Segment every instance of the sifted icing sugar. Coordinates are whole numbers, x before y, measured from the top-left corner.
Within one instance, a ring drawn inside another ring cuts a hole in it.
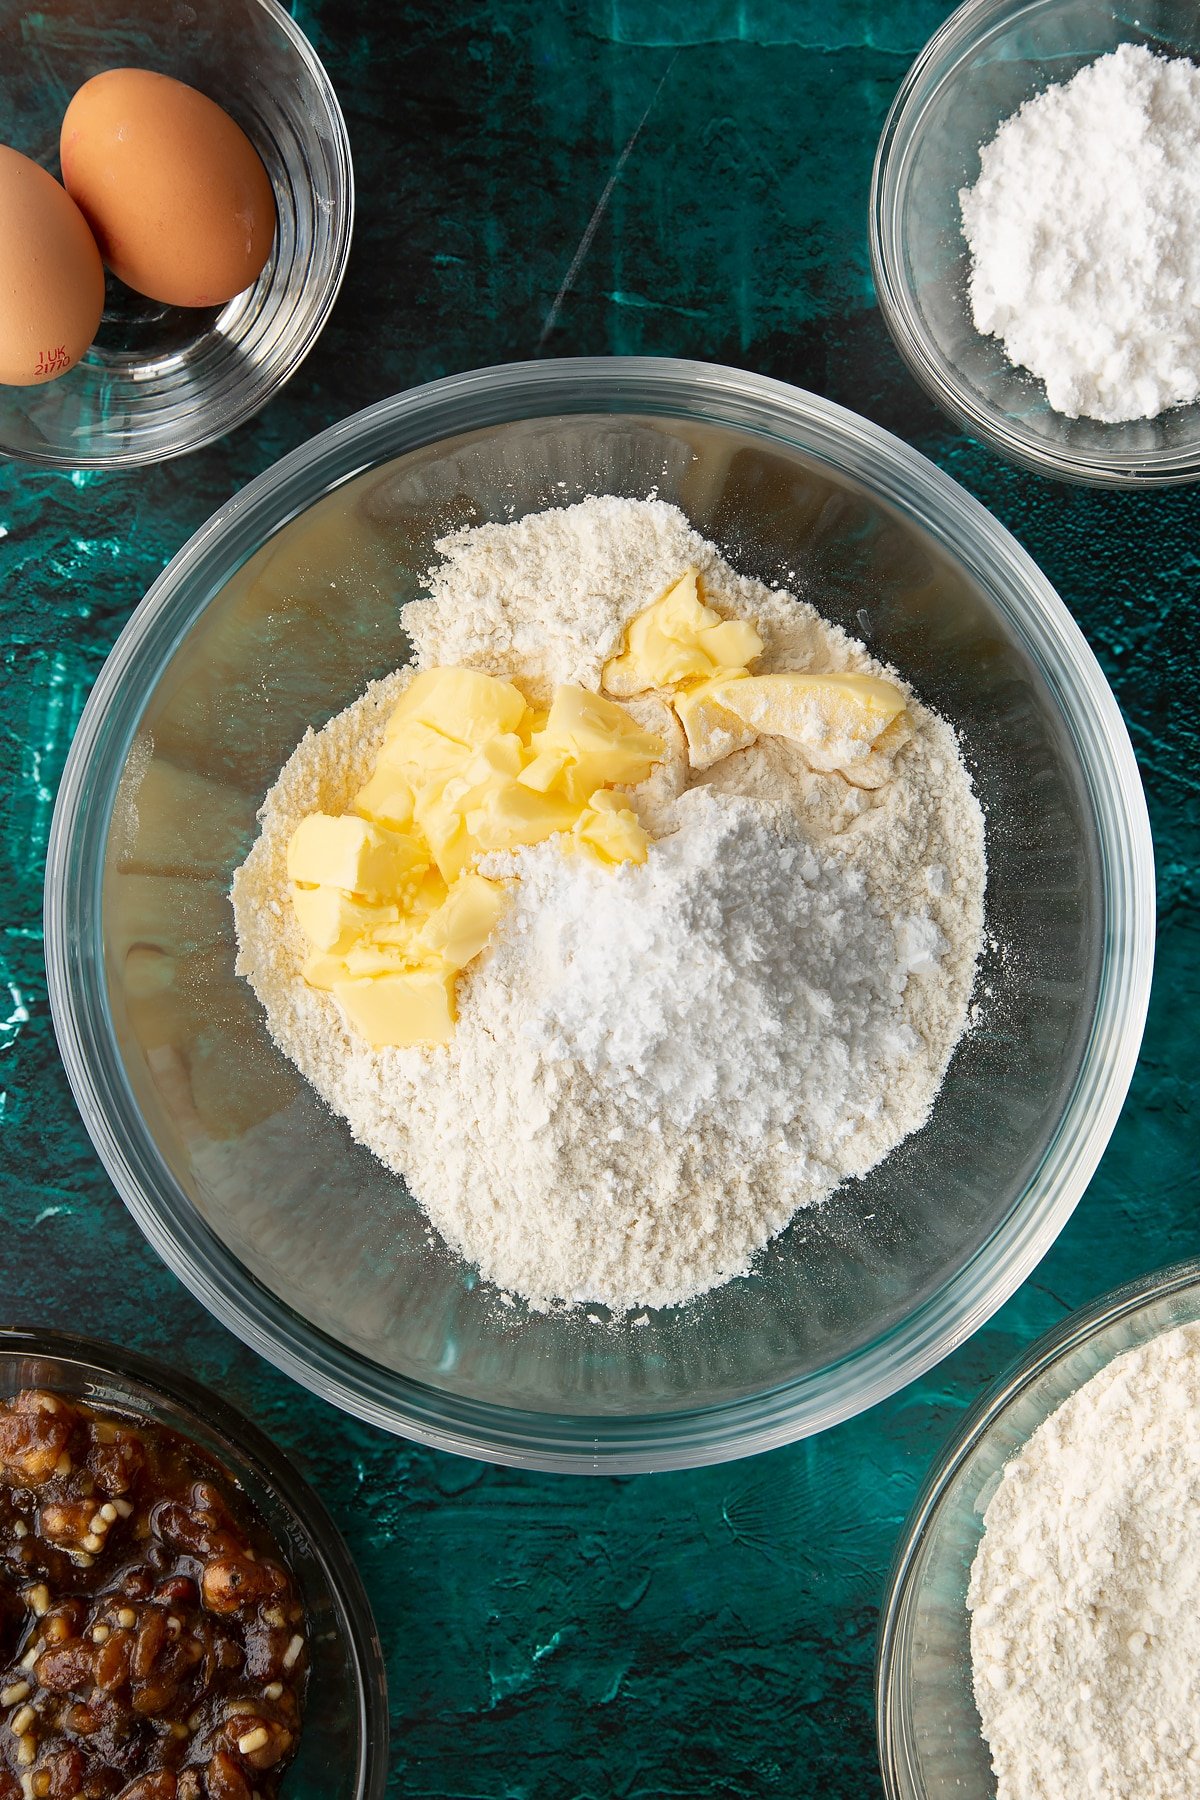
[[[1044,380],[1050,405],[1069,417],[1086,416],[1108,423],[1151,417],[1200,397],[1200,67],[1183,58],[1164,59],[1128,42],[1025,103],[982,149],[980,178],[959,195],[965,236],[972,256],[970,296],[976,327],[1001,339],[1008,359]]]

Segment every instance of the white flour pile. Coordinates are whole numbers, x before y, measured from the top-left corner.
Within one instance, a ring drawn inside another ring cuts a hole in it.
[[[985,1513],[985,1530],[972,1571],[968,1599],[976,1701],[996,1772],[998,1800],[1183,1800],[1200,1790],[1200,1325],[1174,1329],[1113,1361],[1052,1414],[1008,1467]]]
[[[742,1272],[794,1212],[871,1167],[925,1120],[964,1025],[982,936],[983,822],[951,728],[912,700],[913,735],[883,788],[864,793],[835,774],[818,775],[778,739],[729,757],[689,785],[679,728],[657,700],[639,703],[649,724],[668,735],[671,754],[635,798],[655,842],[645,865],[611,871],[547,845],[485,862],[487,871],[522,873],[491,946],[460,982],[457,1030],[449,1046],[372,1051],[346,1029],[335,1001],[300,979],[305,947],[288,902],[285,845],[307,811],[341,811],[371,771],[387,715],[410,677],[400,671],[299,745],[262,807],[262,834],[233,884],[241,971],[252,982],[279,1045],[360,1140],[406,1181],[439,1233],[489,1280],[539,1307],[592,1302],[620,1312],[681,1302]],[[735,574],[674,506],[606,498],[448,537],[427,599],[404,609],[419,666],[459,663],[515,680],[542,702],[564,680],[598,687],[601,665],[620,648],[626,624],[690,564],[700,567],[711,605],[754,621],[767,646],[757,668],[882,669],[811,607]]]
[[[1010,361],[1043,379],[1051,406],[1071,418],[1083,415],[1108,423],[1151,417],[1200,396],[1200,68],[1185,59],[1160,59],[1143,47],[1125,44],[1024,104],[981,150],[981,175],[960,197],[964,232],[971,254],[970,298],[976,327],[1000,338]]]

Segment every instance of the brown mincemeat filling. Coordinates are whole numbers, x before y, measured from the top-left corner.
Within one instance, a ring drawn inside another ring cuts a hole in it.
[[[0,1800],[272,1800],[296,1746],[308,1660],[304,1615],[293,1577],[239,1488],[204,1451],[165,1427],[104,1413],[50,1392],[28,1390],[0,1403]]]

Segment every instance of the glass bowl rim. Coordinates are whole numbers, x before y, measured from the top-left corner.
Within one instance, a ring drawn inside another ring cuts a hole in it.
[[[980,1326],[1037,1264],[1078,1203],[1110,1134],[1133,1072],[1148,1003],[1154,936],[1154,867],[1148,815],[1133,753],[1115,698],[1072,615],[1030,557],[984,507],[911,447],[858,415],[782,382],[719,365],[664,358],[579,358],[504,365],[447,377],[381,401],[310,439],[236,494],[195,533],[151,586],[110,652],[82,713],[60,783],[46,858],[45,945],[49,997],[58,1044],[84,1123],[107,1172],[144,1234],[184,1285],[237,1336],[305,1386],[373,1425],[452,1452],[542,1470],[615,1474],[697,1466],[759,1452],[826,1428],[883,1399],[924,1372]],[[233,547],[222,581],[261,543],[321,495],[380,462],[471,429],[574,412],[661,417],[707,417],[802,446],[917,521],[984,582],[1058,697],[1088,785],[1104,861],[1106,948],[1092,1028],[1071,1097],[1037,1171],[1002,1222],[962,1265],[897,1326],[814,1372],[713,1406],[637,1415],[522,1411],[435,1390],[353,1352],[295,1313],[250,1274],[203,1222],[158,1156],[104,1030],[81,997],[100,960],[98,875],[112,793],[146,696],[208,597],[197,603],[186,584]],[[89,790],[97,763],[107,788],[99,806]],[[115,757],[111,716],[124,707],[123,734]]]
[[[1018,464],[1042,475],[1085,485],[1125,489],[1186,484],[1200,480],[1200,435],[1190,447],[1154,454],[1119,450],[1097,451],[1050,448],[1008,416],[980,402],[949,359],[934,344],[914,303],[906,273],[896,199],[914,146],[924,126],[927,107],[934,94],[962,76],[962,61],[994,26],[1055,4],[1057,0],[965,0],[928,40],[905,75],[889,109],[877,147],[872,172],[868,217],[870,260],[879,308],[897,349],[915,380],[956,424]],[[952,54],[955,60],[931,86],[931,77],[939,61]]]
[[[353,160],[346,121],[333,83],[313,43],[279,0],[246,0],[246,4],[256,6],[271,20],[296,53],[312,81],[332,129],[331,146],[336,162],[335,177],[342,192],[335,213],[330,260],[318,277],[325,291],[305,330],[278,363],[265,370],[255,370],[238,397],[226,397],[217,415],[201,400],[192,412],[193,426],[168,450],[161,446],[66,453],[37,447],[10,449],[0,442],[0,460],[52,469],[127,469],[175,459],[218,441],[261,411],[302,366],[325,328],[345,277],[352,242],[356,200]]]
[[[914,1573],[927,1537],[954,1478],[991,1429],[1034,1383],[1061,1361],[1119,1321],[1167,1297],[1200,1285],[1200,1257],[1183,1260],[1123,1283],[1074,1310],[1024,1348],[978,1396],[936,1456],[905,1519],[887,1577],[881,1609],[874,1675],[878,1754],[887,1800],[920,1800],[914,1789],[897,1777],[897,1744],[907,1749],[907,1739],[898,1739],[896,1692],[908,1669],[899,1644],[899,1626],[915,1589]]]
[[[213,1430],[235,1456],[251,1467],[297,1521],[346,1620],[348,1660],[352,1666],[358,1713],[357,1800],[382,1800],[387,1786],[389,1727],[386,1675],[382,1646],[362,1578],[346,1544],[324,1502],[280,1447],[238,1408],[194,1378],[141,1353],[77,1333],[19,1324],[0,1326],[0,1361],[10,1355],[76,1365],[85,1375],[93,1373],[127,1394],[130,1409],[138,1412],[138,1395],[128,1385],[131,1381],[163,1401],[186,1421],[192,1419]]]

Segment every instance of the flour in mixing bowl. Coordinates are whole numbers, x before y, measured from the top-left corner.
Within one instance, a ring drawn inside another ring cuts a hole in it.
[[[1181,1800],[1200,1791],[1200,1537],[1196,1525],[1200,1478],[1200,1324],[1175,1328],[1116,1358],[1052,1413],[1008,1466],[988,1507],[968,1593],[975,1695],[997,1778],[997,1800]]]
[[[666,708],[652,696],[629,704],[668,740],[668,757],[632,799],[655,841],[644,864],[609,868],[563,854],[554,842],[484,861],[486,874],[521,874],[489,948],[461,979],[455,1035],[448,1045],[373,1050],[348,1030],[334,1000],[300,978],[305,946],[288,902],[286,846],[300,819],[315,808],[338,813],[370,773],[390,710],[411,677],[401,670],[300,744],[262,807],[262,834],[234,882],[240,970],[255,986],[276,1041],[360,1140],[405,1181],[445,1240],[499,1287],[539,1307],[598,1302],[618,1312],[682,1302],[742,1272],[794,1213],[878,1162],[926,1118],[965,1022],[982,934],[983,822],[952,729],[910,696],[911,735],[884,786],[866,792],[835,773],[816,774],[793,745],[765,739],[696,775]],[[514,680],[543,703],[563,680],[596,687],[630,620],[690,565],[700,569],[709,601],[723,616],[750,619],[766,642],[759,668],[887,672],[810,606],[736,574],[673,506],[603,497],[510,524],[479,527],[444,540],[428,599],[407,606],[404,617],[420,667],[460,664]]]

